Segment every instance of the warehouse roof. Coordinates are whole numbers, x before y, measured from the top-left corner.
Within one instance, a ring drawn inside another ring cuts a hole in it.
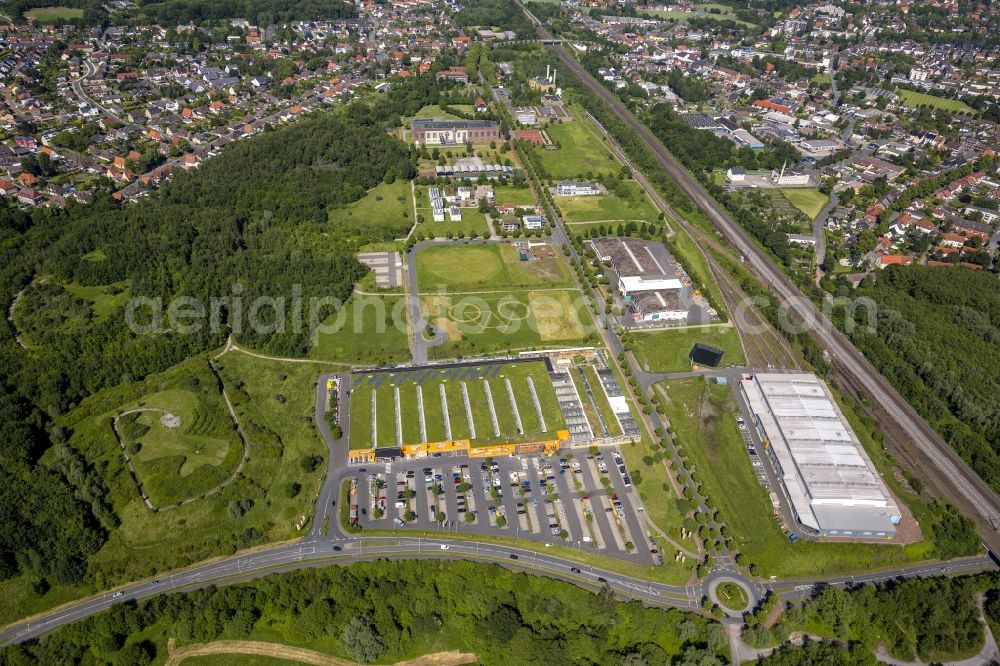
[[[898,514],[898,510],[886,486],[824,383],[812,374],[763,373],[742,380],[744,392],[779,464],[787,492],[803,524],[822,530],[861,529],[879,531],[893,531],[891,517]]]

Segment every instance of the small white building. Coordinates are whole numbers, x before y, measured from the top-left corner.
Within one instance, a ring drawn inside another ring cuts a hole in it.
[[[522,218],[524,228],[528,230],[539,230],[543,228],[546,219],[540,215],[527,215]]]
[[[601,188],[590,183],[567,180],[565,180],[558,183],[556,190],[556,196],[583,196],[596,195],[601,193]]]
[[[462,212],[460,207],[456,205],[452,205],[449,209],[449,215],[452,222],[458,222],[462,221]]]
[[[736,166],[728,168],[726,176],[728,182],[744,182],[746,177],[746,172],[743,167]]]

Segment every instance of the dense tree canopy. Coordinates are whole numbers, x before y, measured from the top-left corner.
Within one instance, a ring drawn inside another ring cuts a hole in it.
[[[175,638],[179,644],[259,637],[263,631],[268,640],[296,644],[323,640],[342,656],[361,661],[394,661],[441,649],[457,649],[476,653],[483,664],[697,664],[701,666],[723,666],[727,640],[721,626],[681,611],[648,609],[637,603],[616,602],[608,591],[596,594],[556,580],[509,571],[496,566],[460,562],[420,561],[378,562],[276,575],[232,587],[158,596],[137,605],[127,604],[53,632],[36,644],[9,648],[0,653],[0,664],[50,664],[103,663],[127,645],[139,645],[144,655],[163,657],[167,638]],[[488,584],[469,586],[474,579]]]
[[[0,459],[6,472],[0,526],[0,579],[29,573],[43,586],[46,580],[74,583],[86,571],[86,558],[99,549],[118,519],[105,503],[102,481],[66,443],[65,433],[51,432],[51,419],[102,388],[139,380],[222,343],[231,329],[247,344],[281,355],[303,355],[309,347],[309,313],[321,320],[346,299],[366,270],[352,255],[363,243],[393,239],[406,231],[409,220],[374,221],[370,224],[329,222],[328,211],[359,199],[378,183],[414,176],[414,160],[408,147],[385,133],[380,122],[362,125],[339,113],[325,113],[233,145],[195,171],[176,173],[172,182],[139,203],[122,206],[103,196],[90,205],[69,204],[64,210],[38,209],[28,213],[0,206],[0,300],[8,305],[21,292],[12,327],[5,317],[0,328],[0,419],[8,426],[0,436]],[[179,296],[196,301],[206,310],[199,329],[184,333],[170,323],[170,306]],[[414,105],[437,92],[436,85],[419,80],[395,94]],[[329,299],[329,303],[296,319],[295,300]],[[394,110],[378,105],[368,115],[379,120],[392,117]],[[251,307],[263,298],[286,299],[281,306]],[[79,296],[80,290],[98,294],[102,307]],[[281,327],[275,313],[280,308],[288,317]],[[132,310],[128,303],[135,298],[148,299]],[[213,300],[219,325],[212,327]],[[147,334],[129,323],[154,329]],[[250,326],[255,315],[263,327]]]
[[[876,280],[864,282],[854,295],[871,299],[878,306],[873,317],[865,307],[854,308],[852,340],[893,384],[949,442],[994,489],[1000,489],[1000,394],[997,390],[1000,379],[1000,292],[995,275],[964,269],[914,266],[889,269],[881,272]],[[845,321],[841,311],[840,324]]]

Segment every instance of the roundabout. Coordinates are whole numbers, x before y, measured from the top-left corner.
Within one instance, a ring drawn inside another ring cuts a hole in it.
[[[735,618],[741,618],[744,612],[751,610],[759,602],[762,595],[753,583],[735,570],[724,568],[713,570],[705,579],[703,585],[706,595],[713,603],[719,606],[728,617]]]

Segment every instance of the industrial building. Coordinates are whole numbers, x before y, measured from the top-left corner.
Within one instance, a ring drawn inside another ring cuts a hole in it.
[[[813,374],[764,373],[744,376],[741,381],[741,391],[752,414],[756,429],[783,485],[784,491],[797,521],[806,531],[822,536],[845,538],[892,538],[900,518],[900,512],[888,489],[835,401],[826,384]]]
[[[487,120],[448,120],[426,119],[417,118],[412,121],[411,129],[413,142],[417,145],[456,145],[471,142],[501,141],[500,127],[497,123]]]
[[[683,285],[654,255],[644,241],[634,238],[599,238],[589,242],[600,260],[610,262],[617,277],[618,287],[630,311],[638,322],[679,321],[686,320],[690,311],[681,300]]]

